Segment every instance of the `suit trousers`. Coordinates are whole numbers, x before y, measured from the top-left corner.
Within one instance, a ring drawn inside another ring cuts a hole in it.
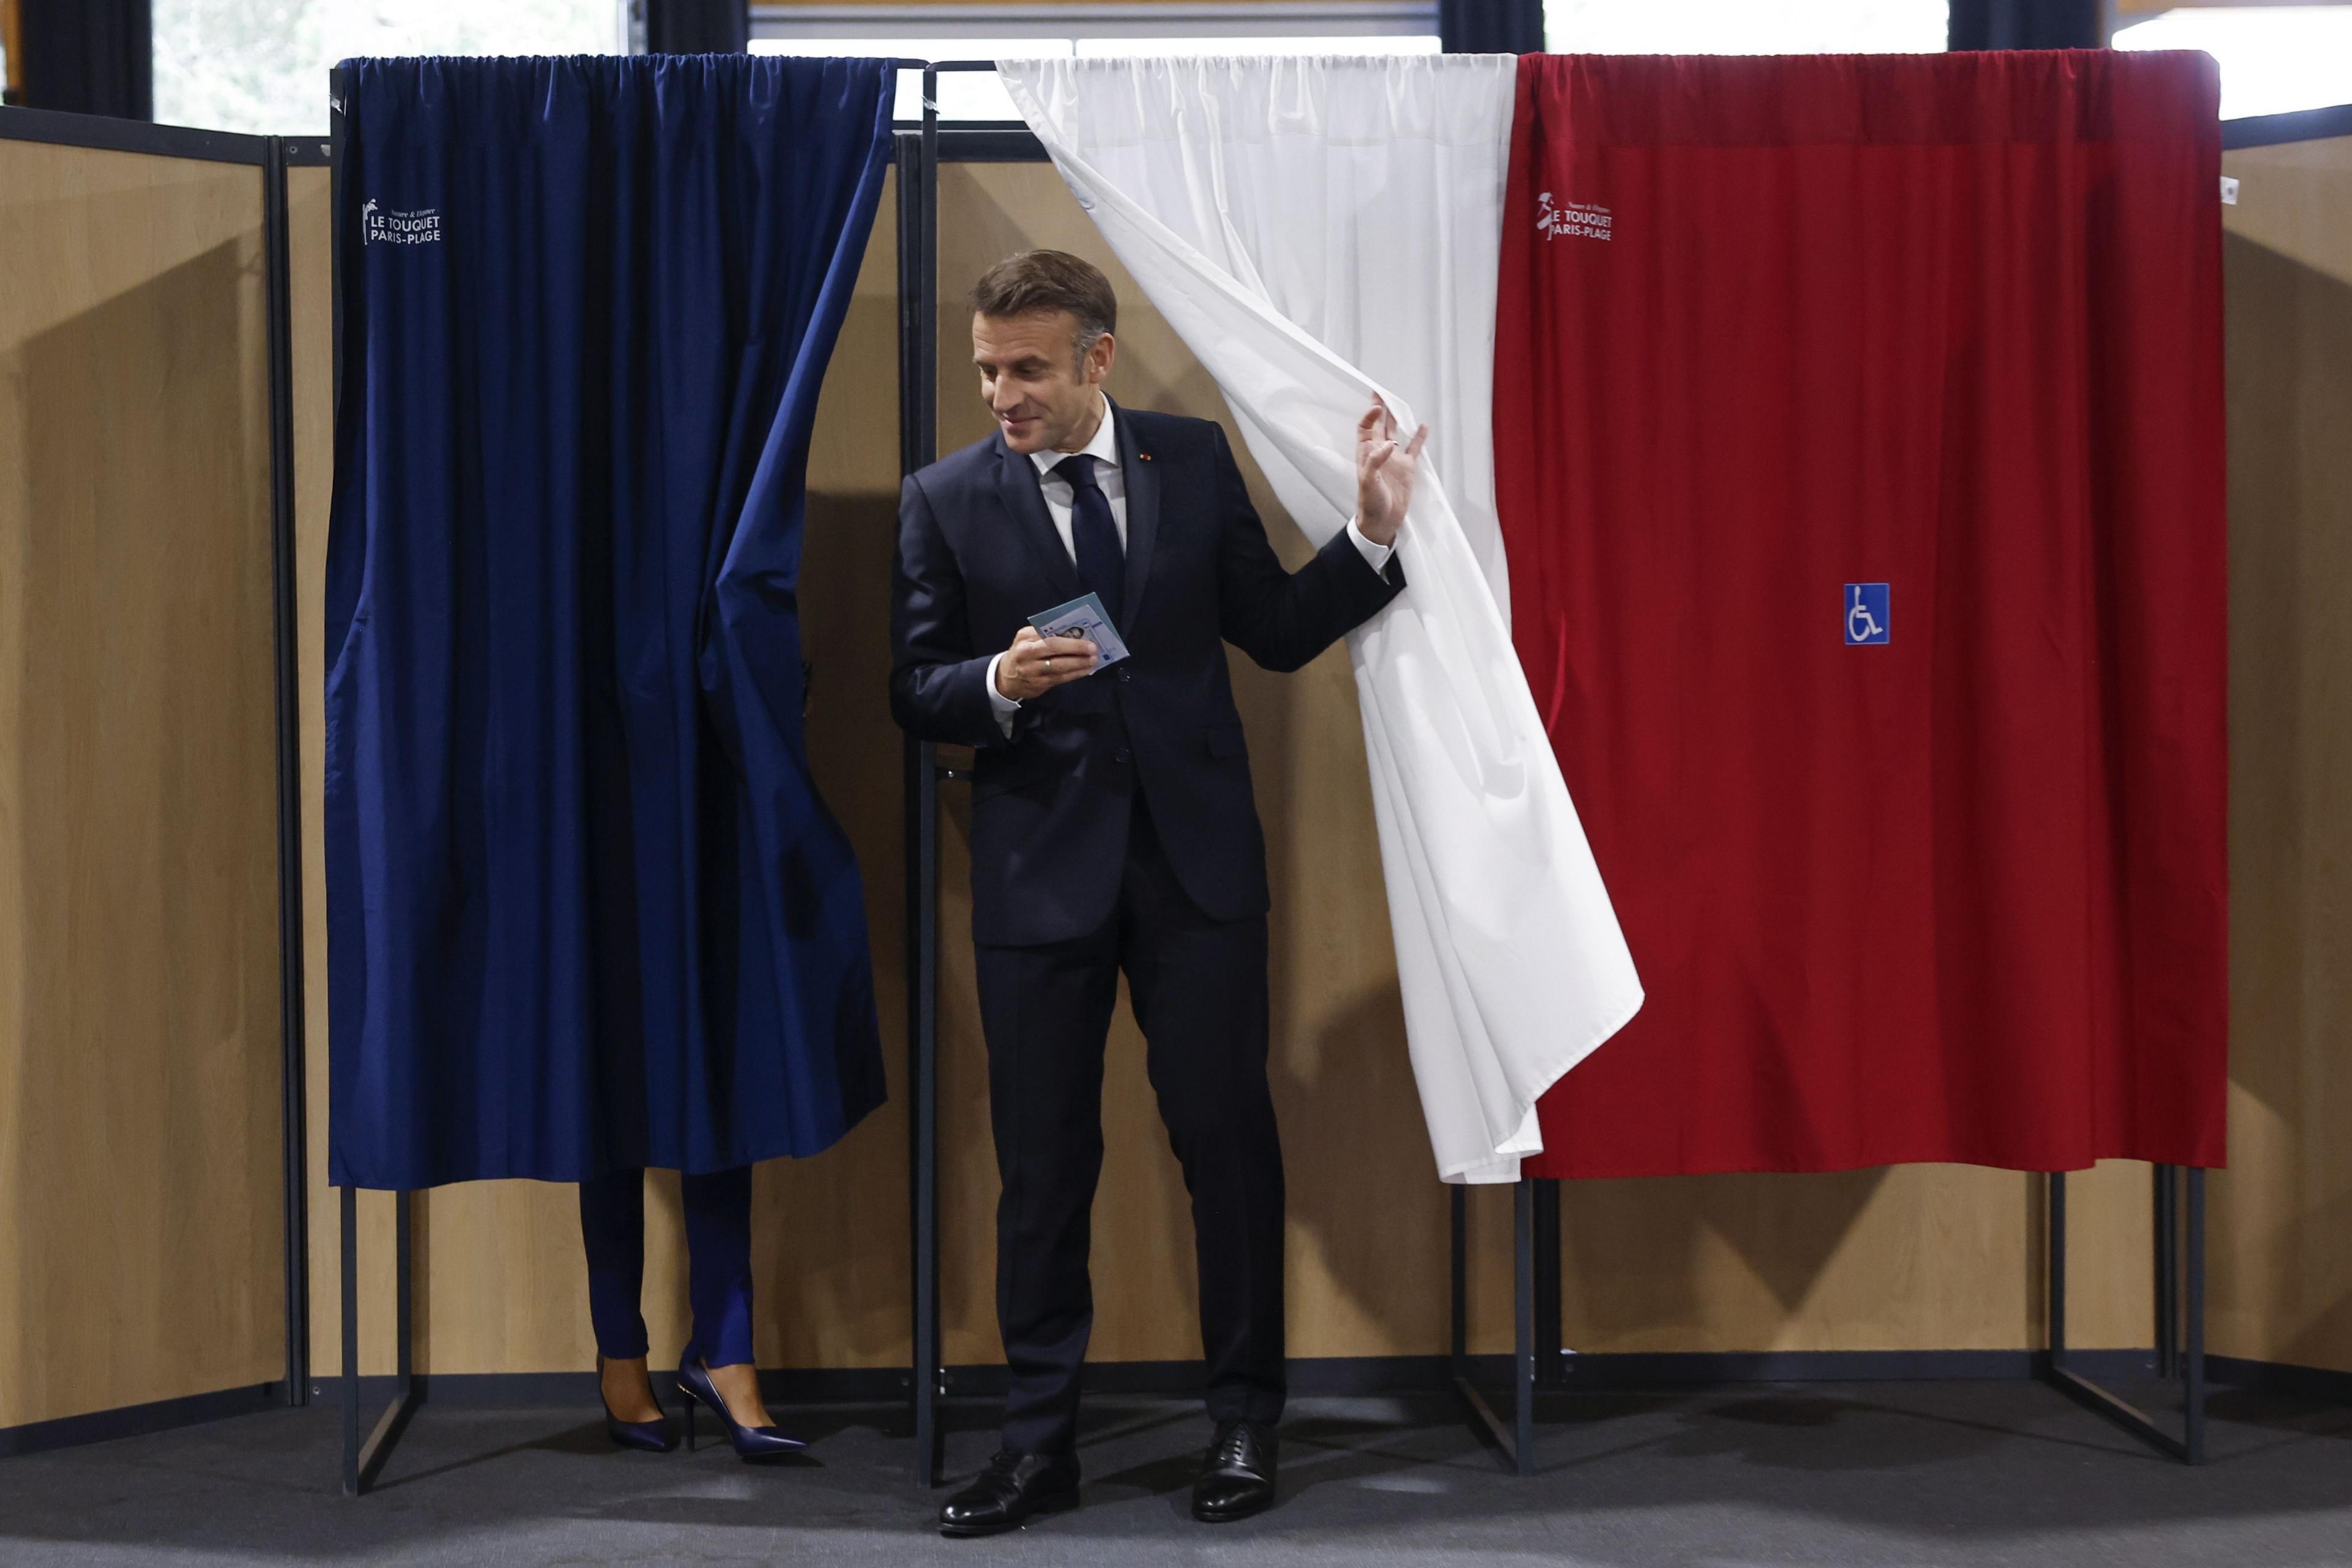
[[[992,1126],[1003,1188],[998,1213],[997,1309],[1010,1378],[1003,1444],[1023,1453],[1066,1454],[1075,1447],[1081,1371],[1092,1322],[1089,1219],[1103,1156],[1101,1091],[1107,1037],[1122,971],[1147,1047],[1147,1072],[1192,1200],[1209,1413],[1217,1420],[1278,1421],[1286,1396],[1284,1300],[1285,1179],[1266,1069],[1269,1041],[1266,918],[1219,921],[1201,911],[1176,879],[1139,792],[1134,801],[1120,889],[1112,913],[1099,928],[1076,940],[1024,947],[977,946],[977,985],[989,1059]]]
[[[683,1365],[700,1360],[712,1367],[752,1363],[751,1217],[751,1170],[745,1166],[680,1177],[682,1208],[689,1256],[689,1297],[693,1316],[692,1338],[679,1357]],[[647,1334],[640,1311],[644,1267],[643,1171],[619,1171],[579,1184],[582,1227],[587,1260],[592,1321],[599,1352],[608,1360],[632,1359],[648,1354]]]

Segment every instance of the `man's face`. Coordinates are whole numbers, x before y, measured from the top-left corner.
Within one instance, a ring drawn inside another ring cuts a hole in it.
[[[1081,362],[1076,354],[1077,322],[1066,310],[1001,318],[975,314],[972,324],[974,363],[980,374],[982,395],[995,416],[1008,447],[1023,454],[1075,447],[1082,436],[1090,435],[1098,412],[1097,390],[1108,374],[1116,348],[1108,333],[1097,340]]]

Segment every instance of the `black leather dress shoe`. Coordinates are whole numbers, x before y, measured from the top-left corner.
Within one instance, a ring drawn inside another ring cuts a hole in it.
[[[998,1452],[985,1471],[971,1486],[953,1495],[940,1511],[940,1529],[943,1536],[965,1537],[987,1535],[1017,1529],[1034,1516],[1062,1511],[1076,1507],[1079,1500],[1079,1468],[1074,1458],[1025,1454],[1008,1449]]]
[[[1247,1517],[1265,1510],[1275,1499],[1276,1478],[1276,1439],[1269,1427],[1237,1420],[1220,1425],[1193,1489],[1192,1509],[1194,1519],[1207,1522],[1225,1522]]]

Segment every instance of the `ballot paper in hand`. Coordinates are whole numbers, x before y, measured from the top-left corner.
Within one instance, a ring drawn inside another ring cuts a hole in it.
[[[1098,669],[1129,658],[1129,652],[1108,616],[1097,595],[1090,592],[1081,597],[1030,617],[1030,624],[1045,637],[1081,637],[1093,642],[1099,651],[1095,668]]]

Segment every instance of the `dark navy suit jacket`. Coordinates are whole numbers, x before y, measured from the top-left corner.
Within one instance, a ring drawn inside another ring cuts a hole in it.
[[[1209,421],[1118,408],[1116,427],[1128,503],[1123,636],[1131,658],[1024,702],[1008,741],[988,700],[986,667],[1032,616],[1082,595],[1077,570],[1051,521],[1034,462],[992,436],[907,478],[902,489],[893,601],[892,713],[915,736],[976,747],[971,847],[975,939],[985,945],[1024,946],[1068,940],[1094,931],[1109,916],[1122,876],[1132,798],[1139,790],[1186,892],[1212,918],[1238,921],[1269,908],[1263,835],[1255,812],[1242,723],[1233,700],[1223,643],[1231,642],[1268,669],[1295,670],[1397,595],[1404,579],[1396,556],[1376,574],[1343,530],[1297,574],[1286,573],[1271,548],[1220,426]]]

